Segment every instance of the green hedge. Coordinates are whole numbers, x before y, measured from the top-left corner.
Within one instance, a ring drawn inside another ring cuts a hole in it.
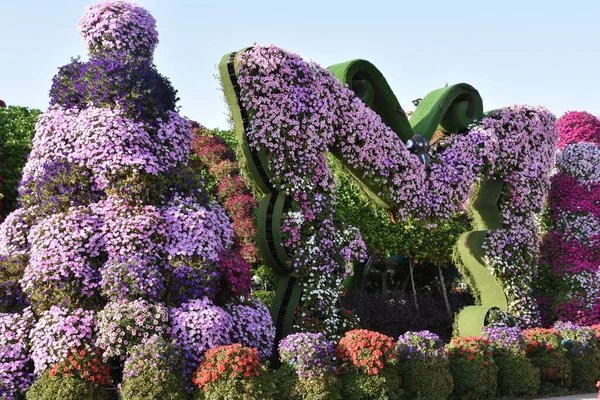
[[[17,186],[21,178],[22,170],[26,162],[27,157],[31,150],[31,141],[35,133],[35,125],[41,112],[40,110],[17,106],[10,106],[6,108],[0,108],[0,177],[4,178],[4,184],[0,183],[0,194],[3,195],[4,211],[5,216],[17,207]]]

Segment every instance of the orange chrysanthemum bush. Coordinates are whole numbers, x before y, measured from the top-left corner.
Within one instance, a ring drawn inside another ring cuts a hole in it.
[[[566,350],[562,342],[562,338],[559,332],[554,329],[538,328],[531,328],[523,331],[526,341],[526,354],[534,366],[540,370],[541,378],[540,394],[561,394],[572,386],[572,366],[566,355]]]
[[[103,362],[101,350],[85,347],[70,349],[63,360],[54,364],[31,386],[26,395],[27,399],[46,400],[84,398],[94,400],[108,399],[109,391],[103,390],[114,386],[110,374],[110,367]]]
[[[481,337],[454,337],[449,344],[446,345],[446,349],[450,363],[450,367],[454,382],[454,388],[453,397],[457,399],[466,400],[486,398],[494,398],[497,388],[497,381],[498,369],[493,360],[493,351],[489,340]]]
[[[402,394],[400,382],[400,375],[396,367],[398,361],[394,340],[390,337],[377,332],[361,329],[357,329],[347,332],[340,340],[336,350],[337,356],[341,363],[342,398],[350,400],[357,400],[377,398],[400,399]]]
[[[229,399],[255,399],[264,398],[264,388],[260,377],[265,371],[262,367],[258,351],[254,348],[245,347],[240,344],[215,347],[205,353],[205,358],[193,376],[193,382],[199,389],[196,398],[206,400]]]

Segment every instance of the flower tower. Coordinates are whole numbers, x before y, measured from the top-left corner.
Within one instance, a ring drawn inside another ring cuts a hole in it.
[[[552,178],[552,186],[548,203],[549,213],[549,231],[544,240],[542,251],[542,261],[544,277],[540,300],[545,311],[545,325],[551,325],[554,320],[570,321],[585,325],[600,323],[600,120],[587,112],[568,112],[558,120],[556,125],[559,136],[556,160],[557,172]]]
[[[201,179],[188,166],[192,136],[190,121],[178,114],[176,92],[167,78],[159,74],[151,59],[159,40],[153,16],[138,5],[119,0],[109,0],[89,7],[79,23],[79,31],[89,52],[89,62],[76,59],[59,69],[50,90],[51,106],[38,120],[31,155],[25,167],[19,189],[20,208],[8,216],[0,228],[0,269],[14,291],[0,301],[0,312],[20,304],[20,312],[0,315],[0,384],[9,397],[24,392],[32,381],[49,372],[74,349],[85,348],[102,354],[115,371],[127,367],[128,361],[139,366],[140,360],[131,360],[133,348],[152,338],[168,341],[184,353],[188,367],[178,375],[191,383],[191,373],[210,347],[236,342],[256,347],[263,356],[269,356],[274,333],[267,309],[257,302],[239,301],[249,291],[249,266],[232,248],[232,224],[221,207],[207,199]],[[27,361],[33,361],[34,369],[29,371]]]

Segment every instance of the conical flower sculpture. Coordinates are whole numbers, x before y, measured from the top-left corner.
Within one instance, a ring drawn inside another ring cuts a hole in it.
[[[135,359],[135,354],[147,354],[138,347],[150,339],[154,346],[163,341],[162,353],[170,349],[185,361],[183,370],[166,371],[187,385],[207,349],[234,342],[255,347],[264,358],[270,355],[274,334],[269,314],[263,304],[247,300],[250,283],[249,267],[233,244],[231,222],[221,207],[207,199],[200,177],[187,166],[192,138],[190,121],[178,114],[176,92],[167,78],[159,74],[151,59],[158,40],[154,17],[138,5],[121,1],[106,1],[89,7],[78,26],[89,53],[89,62],[76,59],[58,71],[50,91],[51,106],[38,120],[31,155],[25,167],[19,189],[20,208],[8,216],[0,228],[0,282],[6,294],[0,301],[0,311],[17,313],[0,314],[0,398],[12,398],[24,393],[33,381],[36,394],[49,389],[56,375],[75,376],[60,366],[79,354],[100,354],[118,380],[124,367],[126,379],[138,376],[146,368],[177,368],[177,363],[160,363]],[[96,378],[87,370],[81,373],[88,383],[110,385],[112,380]]]

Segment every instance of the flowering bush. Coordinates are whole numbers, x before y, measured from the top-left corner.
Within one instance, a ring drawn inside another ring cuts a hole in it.
[[[132,348],[124,366],[123,375],[123,382],[120,388],[120,395],[125,400],[160,399],[178,400],[187,398],[184,387],[183,377],[181,373],[182,359],[181,350],[172,343],[157,335],[153,335]]]
[[[482,336],[489,341],[495,355],[500,354],[525,354],[526,342],[525,337],[521,329],[514,327],[484,327]]]
[[[256,299],[248,299],[242,303],[229,305],[224,309],[232,316],[233,328],[231,332],[231,342],[241,344],[246,347],[250,347],[257,350],[262,360],[265,360],[271,356],[273,350],[275,335],[275,328],[269,310],[263,303]]]
[[[556,126],[557,130],[560,132],[560,136],[557,145],[559,149],[563,149],[566,145],[584,142],[591,142],[600,145],[600,119],[587,112],[567,112],[557,121]]]
[[[222,379],[247,378],[260,375],[260,369],[261,365],[260,358],[256,349],[245,347],[240,344],[235,344],[227,346],[221,346],[210,350],[206,352],[204,360],[194,375],[193,382],[200,388],[205,391],[207,390],[207,384]]]
[[[145,298],[152,301],[157,301],[161,299],[164,293],[165,285],[163,277],[159,268],[155,262],[149,262],[139,256],[130,258],[119,256],[107,261],[100,270],[101,279],[100,284],[102,291],[102,295],[110,300],[115,301],[121,299],[134,300],[138,298]]]
[[[342,361],[344,369],[357,370],[370,375],[377,375],[383,369],[386,364],[390,365],[396,362],[397,356],[394,350],[394,342],[392,338],[372,331],[356,329],[348,332],[340,339],[336,351],[337,357]]]
[[[299,378],[312,378],[331,373],[336,369],[335,360],[335,351],[336,347],[334,342],[330,341],[321,333],[296,333],[285,337],[279,344],[279,354],[281,362],[289,365],[293,367]]]
[[[541,377],[543,385],[540,389],[542,392],[546,391],[550,391],[556,386],[564,388],[569,388],[572,384],[572,366],[566,356],[566,351],[562,343],[562,338],[559,332],[554,329],[540,328],[526,329],[523,333],[526,339],[526,352],[533,365],[541,370]]]
[[[182,304],[182,307],[171,309],[172,327],[171,334],[176,344],[182,348],[186,357],[191,364],[197,365],[203,360],[205,352],[212,348],[231,344],[231,334],[234,323],[231,316],[221,308],[213,304],[208,298],[204,298],[195,300]]]
[[[5,399],[13,399],[24,393],[33,382],[34,378],[32,361],[30,355],[30,345],[29,334],[35,322],[33,314],[30,308],[26,308],[22,313],[8,314],[0,314],[0,398]]]
[[[104,54],[112,52],[151,57],[158,42],[158,33],[155,28],[157,22],[148,11],[135,3],[131,3],[120,0],[111,0],[88,6],[84,15],[79,22],[79,32],[83,39],[87,49],[91,55]]]
[[[24,290],[38,311],[48,310],[54,303],[66,307],[91,306],[97,299],[100,277],[97,270],[98,260],[103,244],[103,238],[99,232],[101,220],[88,209],[74,207],[63,213],[58,213],[41,220],[31,228],[28,239],[31,244],[31,254],[21,282]]]
[[[167,112],[176,110],[176,91],[167,78],[158,73],[155,66],[143,57],[124,58],[120,55],[101,55],[93,58],[87,62],[82,62],[77,59],[59,69],[58,73],[54,76],[52,86],[50,90],[50,105],[58,105],[68,108],[84,109],[90,107],[120,107],[126,117],[147,122],[153,125],[157,124],[157,117],[168,118]]]
[[[75,348],[70,349],[62,361],[54,364],[49,368],[49,376],[66,377],[73,377],[90,382],[96,385],[105,386],[112,386],[112,381],[110,374],[110,367],[103,362],[101,357],[102,353],[99,349],[92,349],[84,347],[79,349]]]
[[[554,328],[560,335],[562,339],[561,344],[567,350],[566,355],[571,363],[573,375],[573,387],[578,390],[585,391],[594,390],[595,384],[600,378],[600,361],[598,358],[598,343],[593,329],[575,324],[571,322],[564,322],[560,321],[554,324]]]
[[[511,398],[536,395],[538,391],[540,383],[540,374],[538,369],[533,366],[531,362],[526,356],[526,341],[522,331],[518,328],[512,327],[486,327],[483,331],[483,337],[487,338],[493,351],[494,362],[498,367],[498,390],[500,395],[507,396]]]
[[[47,368],[55,363],[63,361],[65,354],[72,348],[78,348],[92,345],[96,335],[96,329],[95,312],[79,308],[72,311],[54,306],[42,313],[30,333],[31,347],[31,356],[35,365],[35,373],[38,375],[42,374]]]
[[[169,316],[168,309],[160,304],[153,304],[145,300],[139,299],[134,301],[125,299],[109,302],[103,310],[98,313],[98,337],[95,345],[104,350],[104,358],[119,357],[124,360],[129,349],[154,335],[165,336],[169,334]]]
[[[443,400],[449,397],[453,389],[453,381],[450,373],[448,359],[442,340],[436,335],[428,331],[420,332],[407,332],[399,337],[396,345],[403,388],[408,398],[425,398],[433,400]]]
[[[493,352],[488,339],[476,337],[454,337],[446,347],[450,363],[450,367],[454,382],[454,396],[463,399],[494,398],[497,388],[497,377],[498,369],[493,360]]]
[[[399,337],[396,344],[396,348],[400,362],[412,364],[417,362],[434,363],[448,359],[447,355],[445,351],[443,342],[437,335],[427,331],[419,332],[407,332]]]

